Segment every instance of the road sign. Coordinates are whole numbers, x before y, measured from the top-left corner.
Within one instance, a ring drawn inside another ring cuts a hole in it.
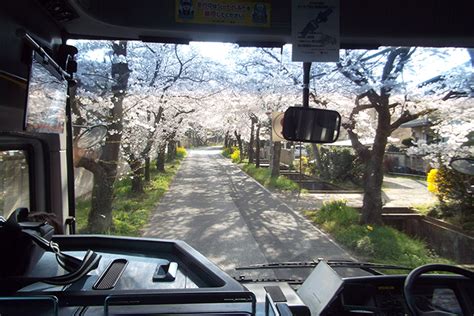
[[[339,59],[340,37],[339,24],[339,0],[292,0],[292,60],[306,62],[337,62]]]

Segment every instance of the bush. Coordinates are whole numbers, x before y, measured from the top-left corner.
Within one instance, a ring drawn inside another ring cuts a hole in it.
[[[261,184],[267,187],[274,188],[287,191],[295,191],[299,189],[299,187],[297,183],[289,179],[284,176],[275,177],[271,177],[271,173],[269,169],[265,168],[257,168],[252,164],[246,164],[241,167],[245,172]]]
[[[240,151],[241,150],[238,149],[234,150],[232,154],[231,153],[230,157],[233,163],[239,163],[240,161]]]
[[[427,178],[428,184],[428,188],[431,192],[435,193],[440,203],[438,209],[439,217],[448,217],[456,215],[460,217],[462,222],[470,222],[474,221],[474,196],[467,191],[466,183],[472,183],[474,179],[473,176],[464,175],[447,168],[448,167],[441,167],[441,168],[430,171]]]
[[[222,151],[221,153],[224,157],[229,158],[230,158],[232,153],[236,150],[238,150],[238,147],[225,147]]]
[[[339,183],[349,181],[359,185],[362,183],[363,169],[363,164],[359,159],[350,149],[324,146],[320,146],[320,153],[322,169],[318,169],[314,165],[313,173],[322,179],[332,182]]]
[[[310,174],[314,172],[313,171],[311,168],[308,157],[304,156],[301,157],[296,159],[295,159],[291,165],[291,170],[300,170],[300,162],[301,164],[301,169],[302,173],[306,174]]]
[[[176,158],[181,159],[182,159],[187,156],[187,152],[185,148],[183,147],[177,147],[176,152]]]
[[[433,262],[448,262],[448,260],[437,257],[433,252],[429,250],[425,243],[419,240],[412,238],[405,234],[393,228],[385,226],[364,226],[359,224],[360,213],[353,208],[347,206],[345,201],[334,201],[329,203],[325,203],[321,209],[314,211],[306,211],[305,214],[312,220],[333,236],[341,244],[352,250],[358,255],[375,262],[403,265],[411,267]]]
[[[296,191],[299,189],[299,185],[295,182],[291,180],[284,176],[281,176],[277,177],[270,177],[265,183],[267,186],[282,190],[289,191]]]
[[[428,172],[427,177],[427,187],[428,191],[434,194],[438,194],[439,193],[437,179],[438,173],[438,169],[432,169]]]

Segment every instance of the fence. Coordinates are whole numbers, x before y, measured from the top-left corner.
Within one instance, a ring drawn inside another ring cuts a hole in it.
[[[426,216],[414,213],[410,209],[402,208],[384,209],[383,218],[384,223],[406,233],[411,236],[424,240],[438,255],[451,259],[459,263],[468,264],[474,263],[474,237],[466,234],[457,227],[448,223]]]

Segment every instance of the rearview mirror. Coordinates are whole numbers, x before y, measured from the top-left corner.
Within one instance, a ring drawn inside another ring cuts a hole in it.
[[[297,141],[313,143],[331,143],[336,141],[339,135],[341,120],[341,116],[337,111],[304,107],[290,107],[285,112],[283,120],[283,129],[282,134],[285,139],[291,141]]]
[[[451,159],[450,165],[454,170],[460,173],[467,175],[474,176],[474,159],[468,158],[456,158],[452,160]]]
[[[93,126],[88,128],[76,138],[75,143],[78,148],[83,149],[87,149],[92,147],[99,143],[106,135],[108,131],[106,126],[104,125],[95,125]]]

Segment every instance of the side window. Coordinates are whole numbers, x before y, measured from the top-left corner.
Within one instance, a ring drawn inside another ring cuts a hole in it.
[[[4,150],[0,152],[0,216],[7,218],[13,210],[19,207],[25,207],[30,208],[30,197],[29,170],[26,151],[20,150]]]

